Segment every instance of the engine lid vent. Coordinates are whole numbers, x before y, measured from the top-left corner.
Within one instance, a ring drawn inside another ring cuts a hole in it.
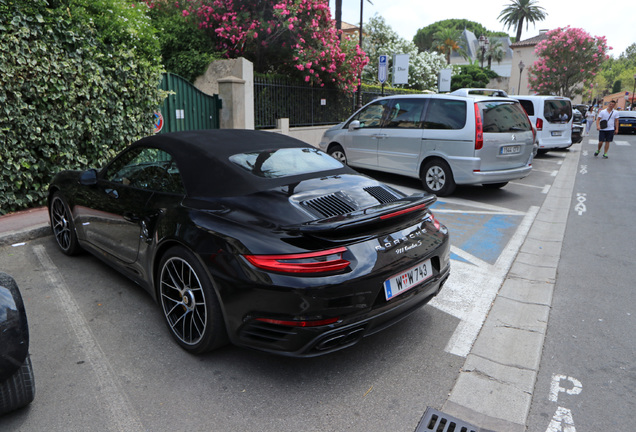
[[[304,201],[301,204],[311,210],[313,213],[323,217],[330,217],[347,214],[356,210],[351,201],[343,192],[337,192],[336,193]]]
[[[391,191],[384,187],[380,186],[372,186],[370,187],[365,187],[364,190],[378,200],[382,204],[393,202],[401,198],[395,194]]]

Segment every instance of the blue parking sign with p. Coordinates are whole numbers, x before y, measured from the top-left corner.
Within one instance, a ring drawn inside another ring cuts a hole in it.
[[[380,55],[379,58],[378,79],[381,84],[385,83],[387,79],[388,69],[388,56],[386,55]]]

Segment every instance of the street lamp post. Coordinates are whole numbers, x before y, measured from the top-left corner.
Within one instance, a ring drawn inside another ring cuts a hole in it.
[[[519,67],[520,72],[519,74],[518,91],[517,93],[519,96],[520,92],[521,80],[522,76],[522,72],[525,67],[525,63],[524,65],[523,61],[520,61],[518,65]]]
[[[485,53],[488,49],[489,45],[489,39],[483,35],[479,37],[478,41],[480,50],[481,50],[481,68],[483,68]]]

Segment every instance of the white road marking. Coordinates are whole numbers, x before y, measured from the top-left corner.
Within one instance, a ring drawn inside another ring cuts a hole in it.
[[[446,347],[446,351],[452,354],[464,357],[468,355],[495,298],[514,260],[534,221],[539,210],[538,206],[532,206],[525,215],[515,233],[511,238],[494,265],[485,262],[457,248],[451,247],[451,251],[470,262],[453,261],[451,275],[444,288],[430,303],[431,306],[454,316],[461,320]]]
[[[586,203],[585,205],[586,199],[586,193],[577,193],[577,199],[578,203],[575,205],[574,210],[579,213],[577,214],[580,216],[584,213],[586,212]]]
[[[556,412],[546,430],[546,432],[576,432],[572,414],[570,410],[562,407],[558,407]]]
[[[81,351],[92,368],[98,383],[100,392],[99,396],[104,402],[103,407],[108,418],[108,423],[102,426],[117,432],[123,432],[144,431],[143,425],[131,408],[131,404],[124,393],[120,388],[107,358],[90,330],[88,324],[74,298],[63,277],[46,252],[42,245],[35,245],[33,250],[45,271],[46,277],[52,289],[56,293],[60,306],[64,309],[69,323],[78,341],[77,347]]]
[[[558,400],[559,393],[565,393],[569,395],[577,395],[581,393],[582,389],[582,383],[578,379],[564,375],[560,374],[553,374],[549,396],[549,400],[552,402],[557,402]],[[562,386],[561,384],[562,380],[568,382],[568,388]]]

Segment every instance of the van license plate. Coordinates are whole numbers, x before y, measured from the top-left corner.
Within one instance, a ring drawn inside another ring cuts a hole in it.
[[[517,145],[513,145],[515,146],[505,146],[501,147],[500,152],[501,155],[513,154],[520,153],[521,149],[521,146]]]
[[[429,259],[411,268],[400,274],[393,276],[384,282],[384,287],[386,300],[389,300],[396,296],[405,292],[433,276],[433,271],[430,258]]]
[[[562,131],[552,131],[551,134],[553,136],[562,136]]]

